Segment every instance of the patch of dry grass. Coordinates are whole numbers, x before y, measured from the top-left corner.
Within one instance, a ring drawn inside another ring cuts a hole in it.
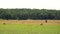
[[[53,24],[51,25],[56,24],[60,24],[60,20],[47,20],[47,23],[44,21],[46,20],[0,20],[0,24],[6,23],[7,24],[41,24],[41,23],[45,24]]]

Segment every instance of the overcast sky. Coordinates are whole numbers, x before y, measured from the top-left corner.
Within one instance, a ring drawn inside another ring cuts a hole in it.
[[[60,0],[0,0],[0,8],[32,8],[43,9],[43,8],[46,9],[60,9]]]

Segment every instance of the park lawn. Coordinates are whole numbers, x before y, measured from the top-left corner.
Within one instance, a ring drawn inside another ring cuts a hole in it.
[[[5,24],[0,24],[0,34],[60,34],[60,25],[45,25],[33,24],[9,24],[3,25]]]

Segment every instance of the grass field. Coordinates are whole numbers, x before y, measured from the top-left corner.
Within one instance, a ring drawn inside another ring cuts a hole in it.
[[[59,23],[60,21],[57,20],[57,21],[56,20],[55,21],[51,21],[49,22],[49,19],[47,24],[45,24],[44,20],[42,21],[41,19],[40,21],[35,21],[35,22],[41,22],[37,24],[35,23],[35,24],[30,24],[33,23],[34,21],[29,21],[29,20],[28,21],[22,21],[23,23],[22,23],[19,21],[19,24],[18,21],[15,20],[15,21],[14,20],[12,21],[12,20],[8,21],[7,20],[0,20],[0,34],[60,34],[60,24]],[[14,22],[18,23],[18,24],[14,24]],[[40,23],[43,23],[43,25],[40,25]],[[6,23],[6,24],[2,24],[2,23]],[[57,23],[57,24],[54,24],[54,23]],[[27,22],[29,22],[28,24]],[[26,25],[25,22],[26,22]],[[30,23],[30,22],[32,22]],[[51,24],[50,23],[51,22]],[[51,24],[53,24],[51,25]]]

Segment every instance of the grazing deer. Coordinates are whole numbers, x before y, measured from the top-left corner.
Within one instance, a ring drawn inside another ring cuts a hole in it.
[[[44,21],[47,23],[47,20]]]
[[[7,23],[2,23],[5,25]]]
[[[42,25],[43,25],[43,23],[39,24]]]

